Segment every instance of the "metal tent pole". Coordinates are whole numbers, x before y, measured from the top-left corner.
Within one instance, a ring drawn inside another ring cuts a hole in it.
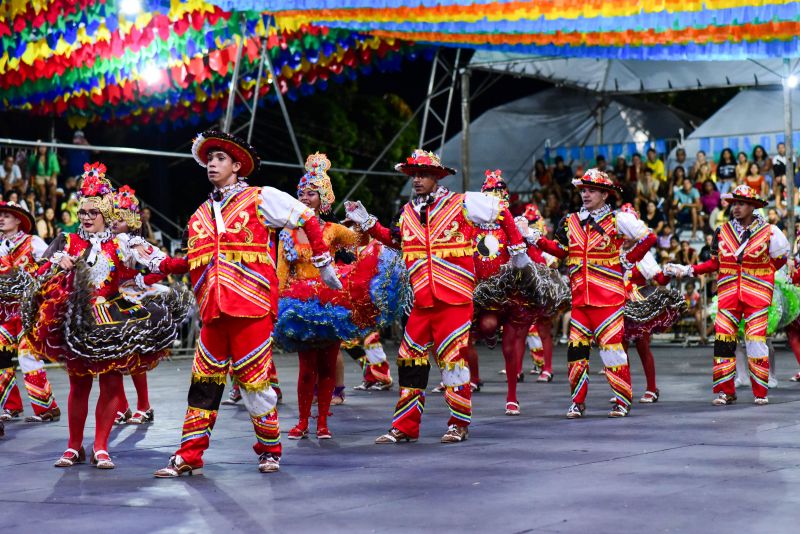
[[[470,141],[469,136],[470,112],[470,77],[471,73],[469,69],[463,69],[461,76],[461,109],[462,129],[461,150],[462,184],[463,192],[467,191],[469,187],[469,145]]]
[[[787,227],[787,235],[791,248],[793,252],[796,237],[795,224],[795,209],[794,194],[795,190],[794,181],[794,152],[792,140],[792,88],[789,83],[789,79],[792,74],[791,63],[789,58],[784,58],[783,62],[784,66],[783,88],[784,100],[784,125],[785,143],[787,156],[786,173],[787,215],[788,222]]]
[[[277,72],[275,73],[271,59],[268,53],[264,55],[264,56],[269,72],[280,108],[289,133],[290,137],[298,162],[302,166],[304,166],[304,161],[285,103],[278,82]]]
[[[261,80],[263,73],[265,62],[265,57],[268,53],[267,48],[267,38],[261,38],[262,46],[258,72],[254,92],[252,104],[251,115],[248,128],[247,138],[247,142],[251,143],[254,126],[256,118]]]

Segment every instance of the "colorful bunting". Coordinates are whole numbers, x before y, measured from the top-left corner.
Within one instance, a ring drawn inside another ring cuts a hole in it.
[[[127,124],[157,123],[166,128],[216,119],[224,113],[237,47],[244,33],[243,54],[239,90],[248,102],[252,99],[260,57],[261,39],[266,40],[280,90],[291,100],[324,89],[329,81],[338,82],[377,70],[399,70],[402,58],[414,58],[419,51],[409,44],[341,29],[332,29],[306,24],[286,31],[277,30],[269,16],[253,11],[230,12],[201,0],[145,1],[146,11],[131,20],[121,14],[117,0],[58,0],[29,2],[13,1],[0,3],[0,109],[22,109],[36,114],[65,116],[74,128],[96,121]],[[258,97],[273,98],[266,69]],[[243,102],[236,102],[236,113],[245,108]]]

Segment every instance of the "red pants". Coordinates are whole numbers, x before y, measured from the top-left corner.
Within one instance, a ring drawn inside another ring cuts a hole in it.
[[[527,343],[534,365],[542,371],[552,373],[553,338],[552,337],[552,319],[543,319],[534,323],[530,326],[527,339]]]
[[[632,401],[632,389],[627,355],[622,345],[624,330],[623,310],[621,306],[598,307],[590,306],[582,306],[572,308],[568,352],[569,379],[574,403],[583,404],[588,393],[588,375],[590,348],[593,340],[598,344],[600,356],[606,369],[606,377],[615,396],[617,404],[629,409]]]
[[[338,356],[340,343],[336,342],[325,347],[309,350],[299,351],[299,372],[297,389],[300,426],[306,426],[310,416],[314,393],[314,387],[318,385],[317,391],[318,405],[318,428],[326,427],[327,420],[335,384],[336,361]]]
[[[729,397],[735,395],[735,381],[736,358],[735,353],[739,323],[743,317],[745,322],[745,344],[752,390],[756,398],[766,397],[768,393],[769,361],[766,340],[768,317],[768,308],[751,306],[743,302],[739,302],[736,308],[725,308],[718,310],[715,325],[715,339],[713,373],[713,393],[726,393]]]
[[[412,308],[398,354],[398,370],[400,389],[400,399],[397,403],[392,426],[412,437],[418,437],[430,367],[428,356],[429,349],[434,349],[437,363],[442,371],[442,381],[445,386],[445,401],[451,413],[448,423],[466,427],[471,422],[471,393],[469,368],[463,354],[468,344],[470,326],[473,313],[472,303],[461,305],[452,305],[437,301],[432,308]]]
[[[279,425],[276,407],[277,395],[271,387],[268,371],[272,357],[273,316],[257,319],[223,316],[202,326],[192,369],[192,382],[188,396],[188,406],[185,418],[180,448],[176,453],[192,466],[198,467],[202,465],[202,455],[209,445],[210,434],[215,423],[228,371],[232,368],[233,380],[240,385],[243,401],[249,412],[257,440],[253,448],[258,455],[267,452],[277,454],[281,452]]]
[[[23,342],[18,353],[19,364],[24,378],[24,384],[35,415],[40,415],[45,412],[58,407],[56,402],[42,362],[30,353],[25,343]],[[15,371],[11,359],[17,351],[13,346],[0,351],[0,409],[22,412],[23,408],[22,400],[17,383]]]

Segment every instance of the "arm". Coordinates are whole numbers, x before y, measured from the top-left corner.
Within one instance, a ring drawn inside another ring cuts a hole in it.
[[[296,259],[296,252],[294,249],[294,243],[289,231],[284,229],[279,234],[278,258],[276,272],[279,283],[279,288],[282,289],[286,286],[290,269],[290,259],[286,256],[294,254]]]
[[[35,235],[31,237],[31,244],[32,254],[34,259],[37,263],[42,261],[45,256],[45,252],[48,248],[48,246],[41,237]]]
[[[769,253],[772,260],[773,267],[777,270],[781,268],[786,264],[790,250],[789,242],[781,230],[776,225],[771,225],[771,229],[772,233],[769,248]]]
[[[656,241],[656,236],[644,223],[633,215],[623,212],[616,213],[617,230],[625,237],[629,239],[636,240],[636,244],[621,257],[623,265],[636,263],[642,260],[647,252],[652,248]]]
[[[563,217],[556,228],[555,233],[555,240],[551,240],[543,237],[533,240],[532,243],[539,247],[542,251],[560,259],[566,258],[568,254],[567,218]]]
[[[399,229],[402,219],[402,215],[396,224],[390,229],[385,227],[378,222],[376,217],[369,214],[360,201],[353,202],[347,201],[345,204],[346,215],[347,219],[352,221],[359,225],[362,231],[383,244],[394,249],[401,249],[402,244],[399,233]]]

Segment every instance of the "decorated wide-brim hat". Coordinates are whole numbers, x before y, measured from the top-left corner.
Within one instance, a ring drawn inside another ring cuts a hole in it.
[[[255,148],[239,137],[215,130],[208,130],[196,136],[192,145],[192,155],[199,165],[205,168],[208,162],[208,153],[214,150],[220,150],[226,153],[235,161],[240,163],[241,167],[236,176],[243,177],[249,176],[260,166],[260,159]]]
[[[611,180],[606,173],[595,168],[593,168],[586,171],[583,176],[572,180],[572,184],[577,188],[590,187],[607,191],[616,195],[620,195],[622,193],[622,189]]]
[[[738,186],[733,190],[722,195],[721,198],[729,202],[739,201],[751,204],[759,208],[766,206],[768,202],[762,199],[752,187],[743,184]]]
[[[17,203],[11,202],[0,201],[0,212],[10,213],[20,221],[20,229],[27,234],[31,234],[33,230],[35,222],[33,217],[30,212]]]
[[[455,169],[443,166],[439,157],[432,152],[425,151],[421,149],[416,149],[409,158],[407,158],[406,162],[395,165],[396,170],[410,176],[418,176],[422,174],[432,175],[437,180],[456,173]]]

